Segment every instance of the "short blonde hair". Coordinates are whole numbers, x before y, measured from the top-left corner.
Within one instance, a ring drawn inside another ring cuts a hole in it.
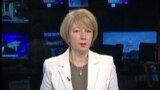
[[[64,41],[69,45],[68,38],[69,40],[69,32],[71,25],[73,25],[76,21],[84,23],[84,25],[86,25],[91,29],[93,30],[93,36],[92,43],[95,41],[98,35],[98,26],[96,18],[89,10],[85,9],[78,9],[74,10],[70,12],[67,14],[62,22],[60,29],[60,34]]]

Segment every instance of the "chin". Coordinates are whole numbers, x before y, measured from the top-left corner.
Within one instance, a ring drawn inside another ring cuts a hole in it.
[[[81,52],[85,52],[89,51],[89,48],[82,48],[78,50]]]

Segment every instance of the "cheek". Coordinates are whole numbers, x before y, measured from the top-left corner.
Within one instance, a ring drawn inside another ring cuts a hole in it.
[[[89,38],[89,39],[92,43],[93,37],[93,36],[92,34]]]
[[[75,42],[79,40],[78,35],[76,36],[74,35],[69,37],[71,38],[69,39],[71,42]]]

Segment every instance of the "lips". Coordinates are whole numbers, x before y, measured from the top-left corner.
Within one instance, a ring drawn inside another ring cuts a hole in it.
[[[80,43],[80,47],[81,45],[82,47],[86,46],[86,43]]]

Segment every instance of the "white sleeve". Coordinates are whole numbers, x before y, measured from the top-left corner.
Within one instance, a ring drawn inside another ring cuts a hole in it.
[[[117,77],[116,68],[113,62],[112,69],[110,75],[109,89],[107,90],[119,90],[118,86],[118,82]]]
[[[40,88],[40,90],[54,90],[53,85],[52,87],[51,76],[51,72],[49,72],[49,71],[46,64],[47,64],[46,61],[45,61],[43,65],[43,77],[42,82]]]

